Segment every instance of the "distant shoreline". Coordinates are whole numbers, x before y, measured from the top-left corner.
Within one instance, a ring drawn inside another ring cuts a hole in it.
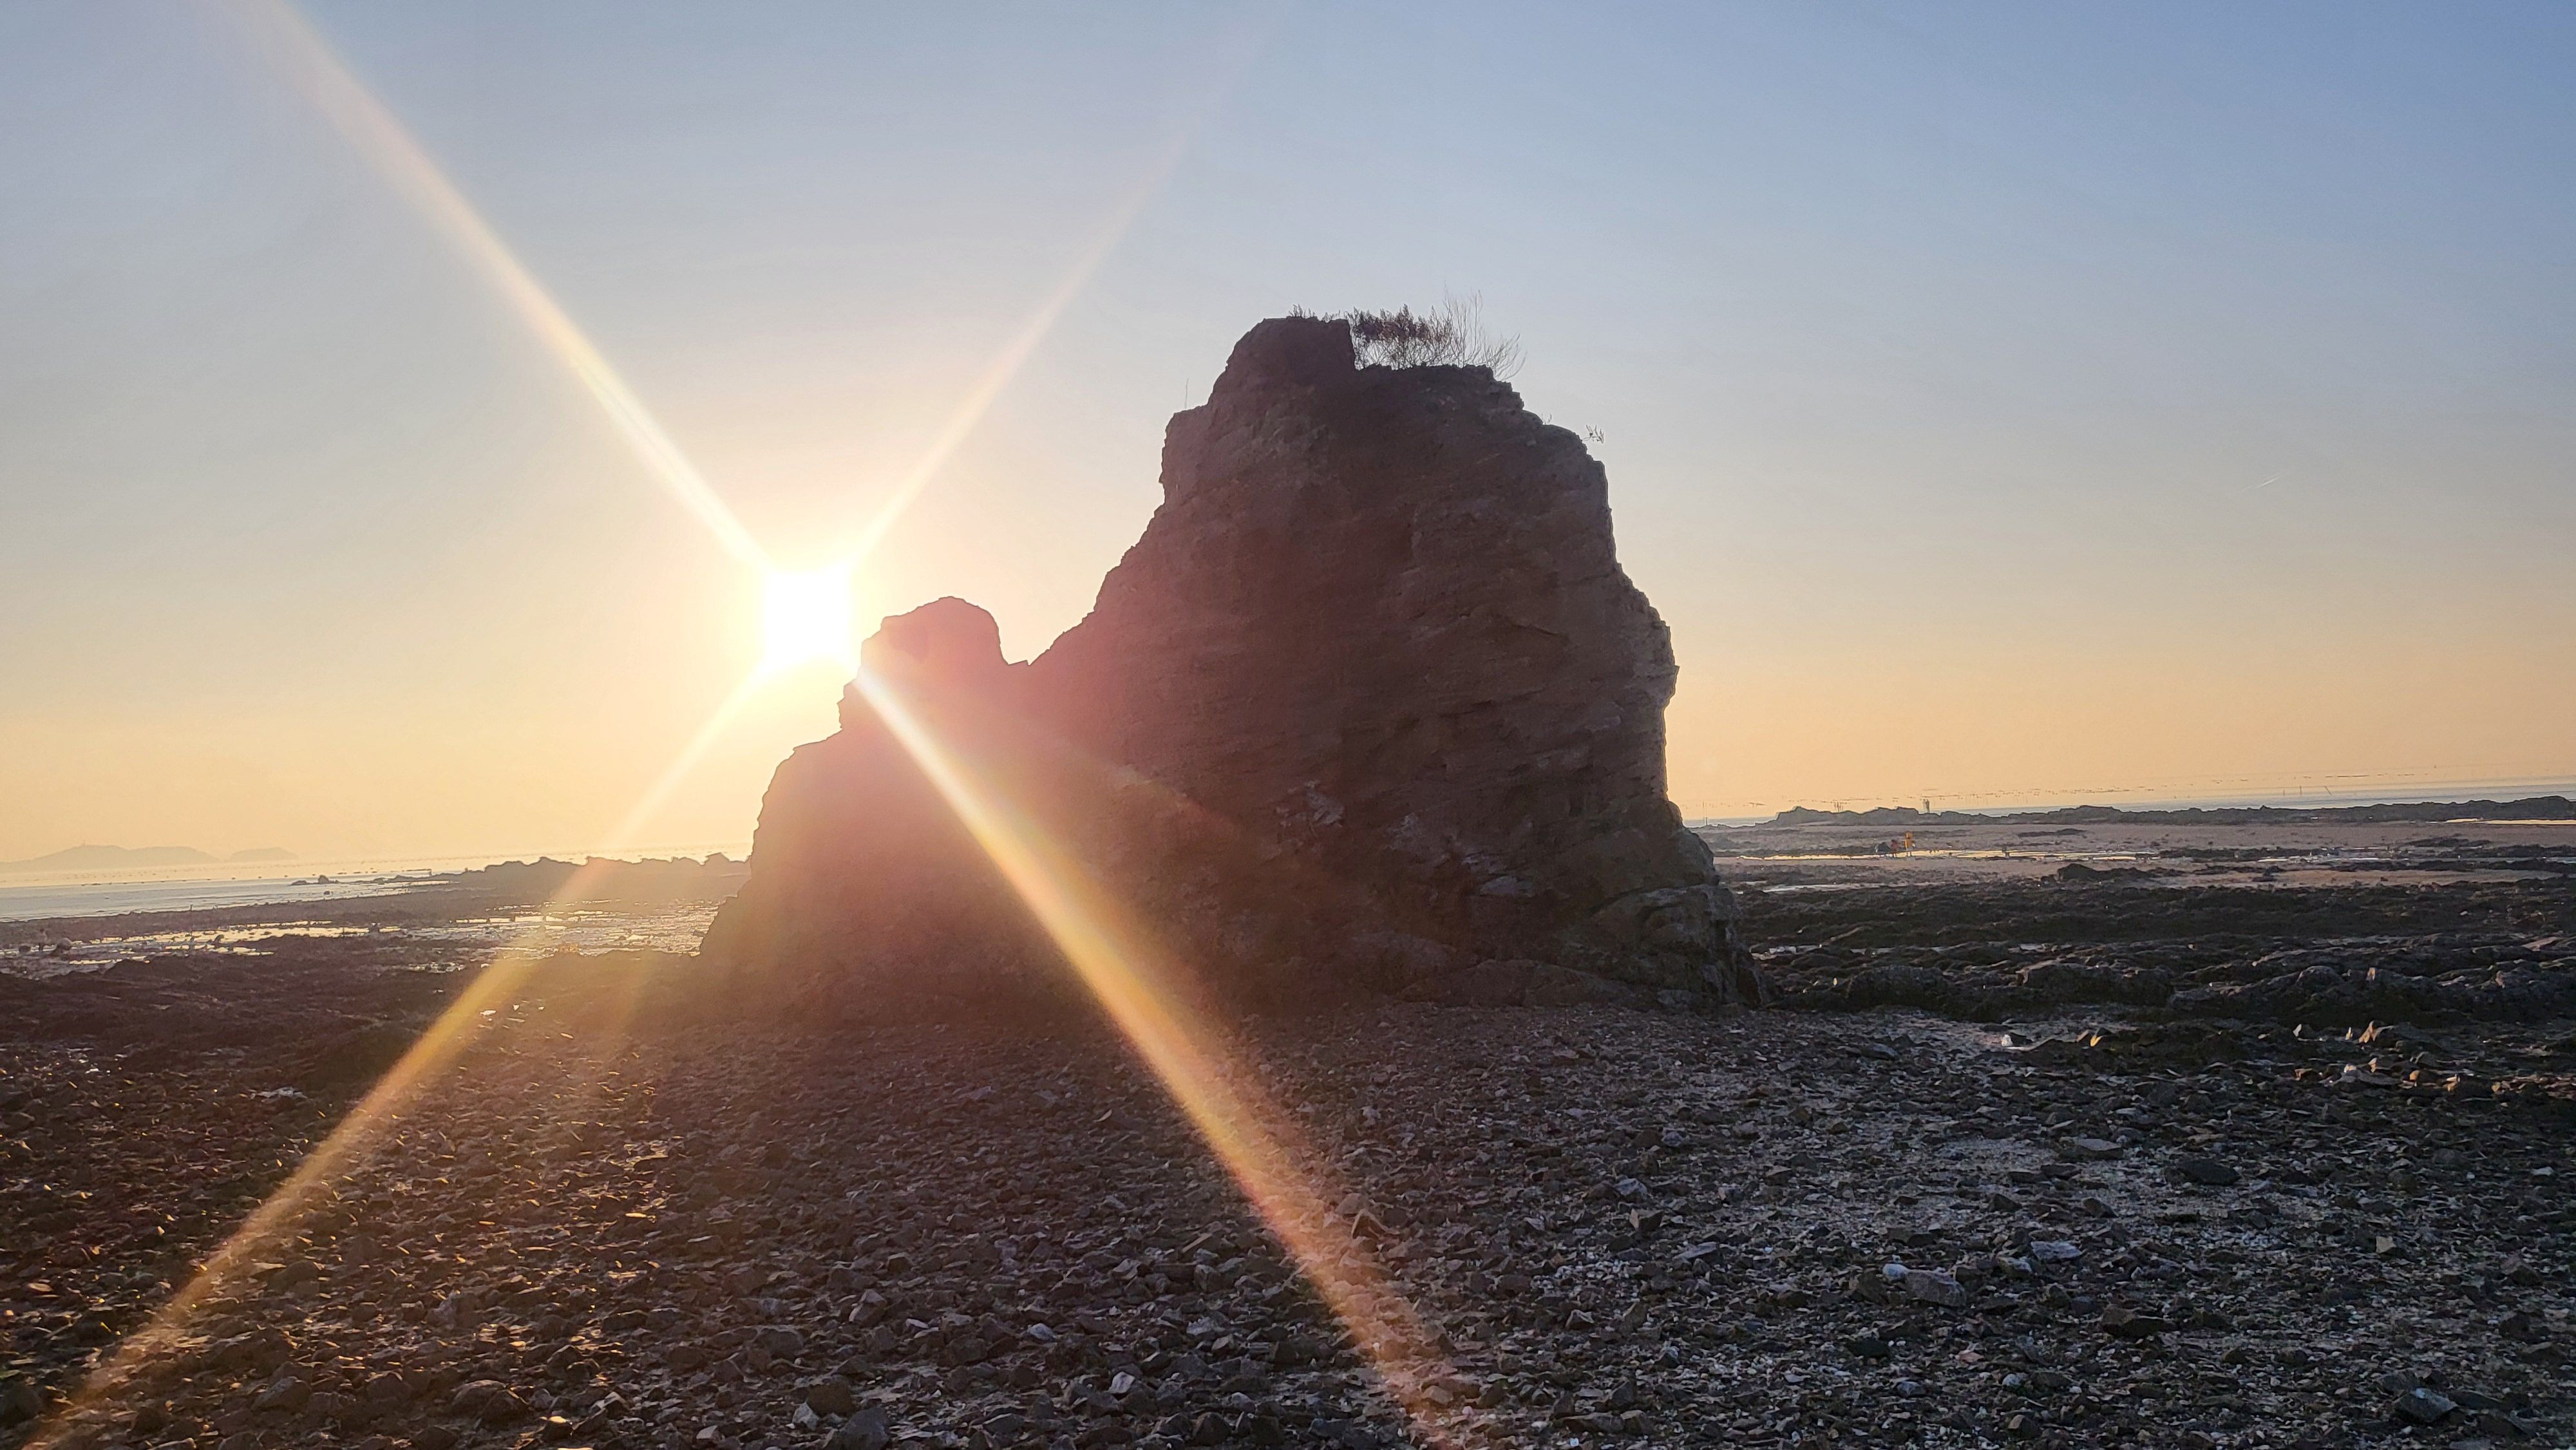
[[[749,853],[747,841],[629,847],[610,855],[592,848],[526,849],[438,855],[352,855],[328,857],[241,855],[190,860],[58,866],[46,864],[67,853],[0,864],[0,889],[42,885],[51,887],[116,883],[254,881],[292,878],[425,877],[544,859],[579,861],[597,857],[630,861],[723,855],[739,860]]]
[[[581,854],[454,858],[390,870],[297,863],[295,870],[258,873],[152,872],[127,874],[116,879],[56,879],[39,876],[0,878],[0,923],[84,919],[169,911],[211,911],[415,894],[438,889],[488,887],[501,882],[538,881],[549,883],[537,896],[586,867],[608,866],[625,879],[644,880],[658,871],[739,871],[743,857],[714,850],[703,855],[600,857]]]
[[[2016,823],[2047,825],[2124,824],[2144,825],[2433,824],[2455,821],[2487,824],[2576,822],[2576,801],[2564,795],[2542,795],[2502,801],[2492,799],[2364,803],[2328,806],[2224,805],[2137,809],[2100,805],[1978,812],[1886,806],[1860,810],[1822,810],[1793,806],[1767,819],[1727,821],[1732,826],[1799,826],[1808,825],[1898,827]]]

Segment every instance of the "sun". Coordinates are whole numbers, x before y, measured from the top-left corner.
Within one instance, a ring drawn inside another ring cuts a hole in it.
[[[847,564],[806,572],[769,572],[764,585],[764,670],[775,671],[818,660],[830,661],[844,668],[856,668],[852,623],[851,570]]]

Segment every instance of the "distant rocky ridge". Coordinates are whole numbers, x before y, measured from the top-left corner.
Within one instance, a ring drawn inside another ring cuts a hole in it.
[[[415,889],[420,892],[447,891],[500,893],[528,900],[600,901],[627,904],[721,900],[737,889],[747,874],[745,865],[719,852],[700,860],[684,856],[630,860],[592,856],[578,863],[543,856],[527,861],[508,861],[442,876]]]
[[[2487,800],[2310,807],[2257,806],[2135,810],[2106,806],[2080,806],[2028,812],[1978,813],[1955,811],[1927,812],[1911,807],[1882,807],[1859,811],[1825,811],[1796,807],[1780,812],[1767,825],[1847,825],[1902,827],[2011,823],[2058,824],[2229,825],[2440,823],[2446,821],[2576,820],[2576,802],[2564,796],[2550,795],[2503,802]]]
[[[1666,795],[1662,714],[1676,677],[1666,626],[1617,565],[1604,474],[1574,434],[1540,421],[1487,369],[1359,367],[1347,322],[1290,317],[1260,323],[1238,345],[1206,404],[1174,416],[1165,435],[1162,505],[1082,621],[1033,662],[1006,663],[990,615],[952,598],[890,620],[867,645],[862,667],[1107,898],[1122,904],[1211,992],[1278,1003],[1353,988],[1478,1002],[1631,999],[1721,1005],[1759,996],[1731,897]],[[794,752],[766,793],[747,884],[706,936],[708,957],[821,991],[893,988],[977,993],[996,980],[1061,980],[1052,948],[870,704],[853,692],[837,735]]]
[[[96,870],[113,871],[180,867],[196,865],[269,863],[294,860],[294,854],[279,847],[255,848],[220,857],[192,847],[166,846],[134,848],[112,845],[80,845],[33,858],[0,863],[0,873],[25,874]]]

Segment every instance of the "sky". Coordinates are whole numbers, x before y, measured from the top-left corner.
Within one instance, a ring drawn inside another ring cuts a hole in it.
[[[2576,11],[2560,5],[1028,5],[304,4],[283,22],[257,5],[59,2],[0,8],[0,860],[92,841],[397,858],[594,849],[740,849],[777,760],[830,730],[841,672],[823,662],[760,677],[762,579],[662,485],[525,311],[280,51],[279,26],[309,25],[614,371],[774,564],[809,569],[845,555],[927,456],[938,463],[855,576],[859,624],[952,593],[991,608],[1016,659],[1073,624],[1154,508],[1163,421],[1203,396],[1235,337],[1261,316],[1474,296],[1528,356],[1514,383],[1540,416],[1599,434],[1625,566],[1671,624],[1682,676],[1668,719],[1673,797],[1692,817],[1931,800],[1936,807],[2444,788],[2576,779],[2576,90]]]

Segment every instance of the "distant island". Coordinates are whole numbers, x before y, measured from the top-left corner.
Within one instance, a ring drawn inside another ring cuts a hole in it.
[[[2191,825],[2370,824],[2459,821],[2576,820],[2576,802],[2564,796],[2552,795],[2501,802],[2486,800],[2317,807],[2245,806],[2130,811],[2111,806],[2076,806],[2041,811],[1982,813],[1944,810],[1930,813],[1913,807],[1882,807],[1859,811],[1826,811],[1797,806],[1780,812],[1767,825],[1849,825],[1884,827],[1993,824],[1997,823]]]
[[[294,853],[278,847],[252,848],[221,856],[187,846],[155,846],[138,848],[93,844],[72,847],[34,858],[0,863],[0,873],[26,874],[92,870],[128,870],[218,864],[249,864],[283,862],[295,859]]]

